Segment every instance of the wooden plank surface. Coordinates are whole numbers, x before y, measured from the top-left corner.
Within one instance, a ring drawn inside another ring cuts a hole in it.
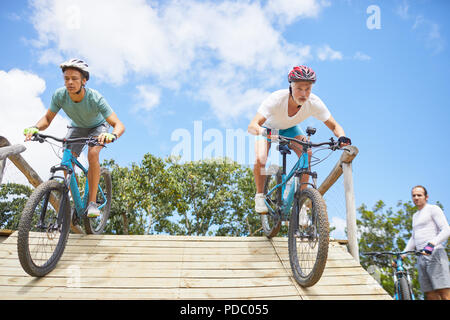
[[[322,278],[314,287],[302,288],[294,280],[291,273],[286,238],[276,238],[269,240],[264,237],[235,238],[231,237],[192,237],[148,235],[144,236],[88,235],[71,234],[64,253],[55,270],[43,278],[33,278],[26,274],[21,267],[17,255],[17,234],[15,232],[0,244],[0,299],[203,299],[353,299],[392,299],[367,272],[353,259],[344,246],[335,241],[330,243],[327,264]]]

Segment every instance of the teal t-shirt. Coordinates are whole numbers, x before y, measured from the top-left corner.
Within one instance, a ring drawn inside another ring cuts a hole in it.
[[[63,87],[56,90],[52,97],[50,111],[57,113],[61,108],[72,121],[72,126],[83,128],[92,128],[97,126],[106,121],[105,119],[110,116],[113,112],[112,108],[109,105],[104,97],[97,91],[90,88],[85,88],[86,92],[82,101],[78,103],[72,101],[66,88]]]

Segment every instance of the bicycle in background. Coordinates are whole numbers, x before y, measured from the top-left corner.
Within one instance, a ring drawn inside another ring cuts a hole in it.
[[[95,137],[67,139],[62,139],[38,133],[33,136],[32,141],[46,142],[51,143],[47,139],[52,139],[63,144],[62,162],[58,165],[50,168],[51,176],[48,181],[42,183],[34,190],[27,202],[22,213],[18,229],[18,257],[23,268],[30,276],[43,277],[54,269],[64,251],[70,230],[71,220],[74,225],[83,225],[87,234],[99,234],[103,232],[110,214],[112,194],[112,184],[110,172],[105,168],[101,168],[100,180],[97,193],[96,201],[101,213],[98,218],[88,218],[85,212],[88,203],[89,193],[87,174],[88,170],[73,156],[71,150],[67,148],[67,143],[80,143],[91,146],[102,146]],[[81,176],[84,176],[85,184],[84,191],[80,190],[78,178],[75,173],[76,166],[81,170]],[[58,172],[64,172],[62,176],[54,175]],[[69,191],[72,196],[71,200]]]
[[[383,255],[394,256],[395,258],[391,266],[394,270],[393,269],[394,289],[395,289],[394,298],[396,300],[415,300],[415,299],[411,283],[411,279],[409,274],[408,269],[404,264],[401,256],[409,254],[421,255],[421,252],[417,251],[395,252],[386,251],[382,252],[365,252],[361,254],[368,256],[372,256],[376,258]]]
[[[301,286],[308,287],[314,285],[321,277],[326,264],[329,241],[329,224],[326,205],[324,199],[317,189],[317,173],[310,170],[308,152],[313,148],[329,149],[333,151],[338,150],[339,143],[332,138],[327,142],[316,144],[310,142],[309,138],[316,132],[315,128],[308,127],[306,131],[308,136],[308,141],[303,141],[283,136],[277,136],[279,142],[277,149],[282,155],[283,165],[280,169],[277,165],[276,169],[269,168],[270,173],[266,179],[264,190],[266,204],[268,208],[268,214],[261,214],[261,221],[264,234],[269,238],[276,236],[280,229],[282,221],[289,221],[288,238],[288,244],[290,263],[294,277]],[[286,156],[291,153],[289,146],[290,142],[297,144],[302,148],[302,155],[287,175],[286,173]],[[312,177],[312,184],[307,182],[308,188],[302,188],[302,178],[305,174]],[[311,166],[320,163],[324,159],[313,162]]]

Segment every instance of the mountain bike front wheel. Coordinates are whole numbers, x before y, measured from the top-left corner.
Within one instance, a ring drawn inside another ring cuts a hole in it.
[[[329,241],[329,224],[327,214],[326,205],[320,193],[315,189],[311,188],[307,188],[295,196],[290,219],[288,237],[288,245],[290,262],[293,275],[296,280],[301,286],[308,287],[317,283],[321,277],[326,264]]]
[[[19,260],[23,269],[31,276],[40,277],[44,276],[55,268],[64,251],[70,229],[70,204],[67,193],[63,184],[55,180],[49,180],[38,186],[33,192],[27,202],[22,213],[18,229],[18,238],[17,247]]]
[[[409,284],[406,278],[404,277],[400,277],[396,284],[397,288],[397,292],[399,300],[412,300],[412,298]]]
[[[108,169],[101,167],[99,186],[97,191],[96,202],[99,207],[101,213],[99,217],[95,218],[88,218],[87,215],[83,215],[83,221],[86,233],[89,234],[101,234],[104,230],[106,226],[108,218],[109,218],[111,209],[112,193],[112,180],[111,175]]]
[[[281,227],[281,218],[280,211],[281,203],[282,199],[281,188],[277,188],[272,192],[270,196],[267,200],[269,204],[270,208],[268,213],[264,214],[260,214],[261,221],[263,232],[269,239],[277,235]],[[269,191],[273,188],[278,185],[282,182],[281,172],[278,167],[278,170],[272,174],[267,176],[266,179],[264,189],[264,195],[266,196]]]

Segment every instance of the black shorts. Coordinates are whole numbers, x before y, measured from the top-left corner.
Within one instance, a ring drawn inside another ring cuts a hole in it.
[[[90,128],[69,127],[69,130],[66,136],[66,139],[80,138],[84,137],[97,136],[103,133],[108,133],[110,126],[105,120],[105,122],[96,127]],[[82,150],[85,145],[84,143],[68,143],[68,147],[77,157],[81,154]]]

